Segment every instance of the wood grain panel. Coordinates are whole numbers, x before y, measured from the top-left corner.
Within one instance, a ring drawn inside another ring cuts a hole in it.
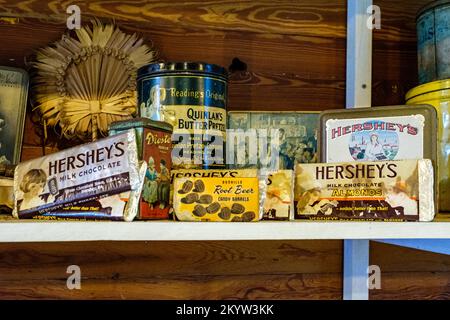
[[[252,300],[265,299],[269,300],[274,299],[342,299],[342,281],[340,273],[333,274],[300,274],[278,275],[219,276],[207,277],[203,276],[175,277],[162,279],[158,277],[125,281],[118,279],[86,279],[82,277],[81,290],[67,290],[66,285],[66,274],[58,280],[44,279],[40,281],[25,280],[21,281],[0,281],[0,298],[5,299],[185,299],[200,300],[217,299],[222,300],[233,299],[247,299]],[[418,272],[406,273],[384,273],[382,279],[381,290],[370,290],[370,300],[400,300],[411,299],[448,300],[450,295],[449,273],[431,272]]]
[[[402,105],[406,103],[405,98],[406,93],[412,88],[417,85],[415,79],[404,80],[406,81],[396,80],[374,80],[372,84],[372,106]]]
[[[372,300],[440,300],[450,300],[450,272],[400,272],[398,273],[382,273],[381,280],[381,290],[370,290],[369,297]]]
[[[170,28],[192,26],[199,29],[224,30],[236,30],[248,32],[279,34],[312,35],[312,36],[321,35],[337,37],[345,37],[346,6],[344,0],[332,1],[323,0],[307,1],[283,0],[274,2],[269,0],[253,1],[249,0],[239,1],[228,0],[210,1],[150,1],[141,0],[131,1],[106,1],[77,1],[84,17],[95,16],[105,18],[112,18],[118,21],[131,21]],[[72,3],[68,1],[51,1],[47,2],[36,0],[15,0],[0,4],[0,16],[31,17],[41,19],[50,19],[64,23],[67,17],[66,8]]]
[[[273,111],[290,110],[313,110],[317,111],[336,108],[342,108],[345,102],[345,82],[327,79],[315,79],[302,77],[294,74],[272,74],[243,72],[238,74],[234,74],[230,82],[229,91],[229,110],[269,110]]]
[[[305,299],[342,299],[342,292],[341,275],[337,273],[331,274],[289,274],[255,275],[251,274],[238,276],[194,276],[161,278],[156,276],[143,279],[135,279],[127,281],[119,279],[85,279],[81,279],[81,290],[68,290],[66,286],[66,276],[58,280],[26,281],[0,281],[0,298],[5,299],[158,299],[221,300],[253,300],[292,299],[296,300]]]
[[[162,59],[176,61],[206,61],[228,67],[236,56],[248,65],[249,70],[256,72],[287,72],[307,74],[317,78],[320,74],[327,78],[333,78],[343,80],[345,76],[345,39],[340,39],[320,37],[280,36],[265,34],[258,35],[241,33],[235,31],[223,32],[211,32],[207,29],[159,29],[153,26],[138,25],[129,23],[118,23],[123,31],[131,33],[138,32],[148,43],[153,42],[155,46],[160,51]],[[5,45],[0,50],[0,63],[21,66],[25,66],[24,60],[31,61],[33,53],[39,48],[43,47],[60,38],[65,31],[65,24],[57,23],[43,22],[36,19],[20,19],[18,23],[12,24],[0,25],[0,31]]]
[[[382,274],[386,273],[409,272],[445,272],[450,273],[450,256],[423,251],[419,251],[414,249],[397,246],[382,243],[372,242],[370,244],[370,263],[376,265],[380,266]]]
[[[231,63],[232,59],[236,57],[247,64],[248,70],[254,72],[277,73],[289,72],[300,76],[321,79],[328,79],[345,80],[345,39],[338,39],[331,37],[278,36],[270,34],[250,34],[233,31],[212,33],[206,29],[159,29],[153,26],[146,28],[142,25],[127,23],[119,24],[125,32],[137,32],[149,42],[151,41],[160,52],[162,59],[176,61],[206,61],[228,67]],[[24,67],[26,61],[31,61],[33,53],[39,48],[43,47],[60,38],[65,30],[65,24],[44,22],[34,19],[21,19],[17,24],[0,25],[0,29],[5,46],[0,47],[0,63]],[[405,77],[412,71],[411,66],[417,64],[415,43],[402,43],[379,41],[374,41],[374,79],[397,79],[401,76]]]
[[[113,18],[119,21],[130,21],[150,24],[154,26],[174,27],[181,28],[194,26],[199,29],[224,30],[237,30],[252,33],[291,34],[307,36],[346,37],[346,2],[342,0],[337,1],[315,0],[300,1],[288,0],[274,2],[269,0],[247,1],[234,1],[230,0],[210,1],[206,3],[202,1],[155,1],[151,2],[142,0],[130,1],[112,1],[103,0],[99,1],[77,1],[84,16],[96,16],[106,18]],[[430,0],[406,1],[375,0],[374,4],[381,8],[382,20],[382,28],[374,33],[374,39],[402,41],[415,41],[415,19],[417,11]],[[64,22],[67,17],[66,8],[72,3],[68,1],[9,0],[0,5],[0,15],[17,17],[31,17]]]
[[[430,0],[416,0],[412,1],[408,0],[374,0],[372,4],[379,6],[381,10],[381,29],[377,30],[374,30],[374,40],[393,40],[397,42],[407,41],[412,42],[416,42],[416,24],[415,22],[417,13],[422,7],[431,2]]]
[[[85,277],[128,280],[150,277],[196,276],[241,275],[307,273],[338,273],[342,271],[342,241],[249,241],[225,242],[212,241],[210,242],[98,242],[79,244],[74,243],[24,244],[0,244],[0,281],[36,280],[45,279],[59,279],[64,276],[67,266],[74,264],[80,266]]]
[[[201,60],[219,64],[228,67],[235,56],[248,65],[248,73],[233,75],[230,84],[230,97],[229,110],[238,110],[246,109],[255,110],[321,110],[344,107],[345,100],[345,40],[319,37],[301,37],[245,34],[233,32],[218,34],[210,34],[206,31],[191,30],[186,37],[186,30],[146,30],[130,23],[122,25],[124,30],[132,32],[139,31],[146,38],[152,40],[161,53],[161,57],[167,60]],[[385,50],[386,44],[374,42],[374,83],[378,86],[374,88],[374,105],[398,104],[404,102],[404,92],[416,84],[410,79],[416,79],[416,53],[411,46],[405,51],[392,44]],[[24,67],[23,62],[32,60],[31,54],[38,48],[46,45],[64,32],[64,26],[40,22],[36,20],[25,19],[14,25],[0,25],[0,29],[11,38],[6,37],[7,49],[0,49],[0,63]],[[385,86],[379,86],[380,81],[391,81],[394,88],[406,88],[403,90],[386,90]],[[25,34],[19,46],[12,45],[19,35]],[[49,35],[43,30],[53,30]]]

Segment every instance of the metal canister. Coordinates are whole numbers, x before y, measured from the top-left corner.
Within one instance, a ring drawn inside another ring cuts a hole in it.
[[[422,84],[428,82],[450,78],[450,1],[446,0],[439,0],[432,2],[420,10],[417,16],[418,61],[419,73],[419,83]]]
[[[437,173],[438,177],[440,194],[439,199],[439,210],[446,212],[450,212],[450,201],[449,197],[450,193],[450,79],[447,80],[437,81],[421,85],[410,90],[406,95],[406,100],[408,104],[429,104],[436,108],[438,117],[438,128],[437,132],[438,148],[438,169]]]
[[[170,214],[170,180],[172,143],[171,139],[173,128],[170,124],[143,118],[137,118],[135,119],[115,122],[110,125],[109,132],[110,135],[115,135],[127,130],[134,129],[136,134],[137,145],[139,158],[146,161],[148,165],[147,169],[140,203],[139,204],[139,219],[143,220],[160,219],[168,219]]]
[[[166,121],[174,126],[173,141],[174,152],[172,158],[174,168],[225,168],[224,154],[226,127],[227,85],[228,81],[228,74],[225,68],[212,64],[197,62],[169,62],[151,64],[138,69],[137,83],[138,87],[138,103],[140,116],[159,121]]]

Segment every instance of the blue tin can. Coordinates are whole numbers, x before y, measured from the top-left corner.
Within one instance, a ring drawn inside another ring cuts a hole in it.
[[[419,84],[450,78],[450,1],[439,0],[429,4],[419,11],[417,18],[418,57]]]
[[[167,122],[173,125],[173,147],[172,160],[174,168],[194,169],[225,168],[225,162],[226,120],[228,73],[223,67],[212,64],[197,62],[169,62],[151,64],[138,69],[137,83],[138,89],[138,103],[140,116],[154,120]]]

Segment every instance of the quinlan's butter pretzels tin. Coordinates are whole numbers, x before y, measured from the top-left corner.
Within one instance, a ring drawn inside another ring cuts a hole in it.
[[[300,219],[325,220],[373,220],[396,221],[431,221],[435,216],[433,178],[433,168],[430,160],[404,160],[396,161],[332,163],[326,164],[300,164],[296,165],[295,208],[295,218]]]
[[[168,62],[166,63],[156,63],[145,66],[138,70],[137,83],[138,103],[140,116],[154,120],[167,122],[173,125],[174,131],[174,150],[177,154],[172,157],[174,168],[178,169],[187,168],[205,169],[210,168],[225,168],[224,154],[226,123],[227,89],[228,73],[224,68],[213,64],[192,62]]]
[[[217,171],[209,170],[204,172],[198,171],[194,172],[188,177],[180,172],[181,177],[175,177],[174,182],[174,211],[178,220],[185,221],[213,221],[250,222],[259,220],[259,182],[256,170],[242,170],[250,174],[239,173],[239,170],[234,171],[220,170]]]
[[[130,120],[122,121],[111,123],[109,131],[111,136],[133,128],[136,133],[138,151],[140,159],[147,161],[148,166],[145,175],[145,179],[139,209],[139,213],[138,218],[142,220],[161,219],[168,219],[170,208],[170,175],[172,160],[171,156],[172,148],[172,142],[171,137],[173,129],[172,125],[164,122],[156,121],[144,118],[138,118]]]

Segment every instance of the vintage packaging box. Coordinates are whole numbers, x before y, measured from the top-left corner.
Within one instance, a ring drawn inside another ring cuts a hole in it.
[[[142,220],[163,219],[168,219],[170,211],[170,182],[171,178],[170,175],[172,163],[171,153],[172,151],[172,136],[173,126],[167,123],[143,118],[137,118],[132,120],[116,122],[110,125],[110,135],[114,135],[129,129],[134,129],[136,133],[139,158],[148,162],[148,168],[145,175],[145,180],[139,208],[138,219]]]
[[[52,220],[101,220],[124,221],[131,222],[138,214],[141,195],[146,171],[147,171],[147,164],[144,160],[139,163],[139,175],[141,182],[136,190],[129,191],[105,197],[101,196],[86,202],[84,202],[74,206],[65,207],[55,211],[49,212],[32,217],[35,219]]]
[[[294,174],[293,170],[278,170],[274,171],[259,173],[265,177],[266,187],[263,209],[263,220],[292,220],[294,215],[293,191],[294,187]]]
[[[260,212],[259,182],[257,170],[198,170],[194,171],[184,170],[174,172],[173,202],[174,204],[174,212],[178,220],[185,221],[218,221],[247,222],[260,220]]]
[[[331,163],[336,162],[363,161],[410,160],[415,159],[431,159],[435,169],[437,169],[437,114],[434,107],[427,105],[415,105],[413,106],[393,106],[323,111],[320,116],[320,154],[321,162]],[[436,190],[435,201],[438,204],[438,176],[435,174],[435,186]]]
[[[227,162],[229,168],[253,168],[277,170],[293,170],[296,163],[318,163],[317,142],[319,126],[319,112],[268,112],[250,111],[240,112],[228,112]]]
[[[14,182],[12,178],[0,177],[0,213],[11,214],[14,204],[14,197],[13,188]]]
[[[321,126],[321,162],[373,161],[384,160],[430,159],[435,163],[437,152],[437,116],[436,111],[433,107],[426,105],[419,105],[415,106],[396,106],[324,111],[320,116]]]
[[[330,220],[373,220],[396,221],[432,221],[435,215],[433,166],[430,160],[420,160],[385,161],[375,162],[359,162],[312,164],[300,164],[296,165],[295,206],[295,219]]]
[[[29,161],[20,163],[15,169],[14,181],[15,207],[16,215],[20,218],[31,218],[37,215],[57,210],[69,206],[73,206],[102,197],[110,196],[137,189],[141,183],[139,176],[139,167],[135,133],[131,130],[124,133],[72,148]]]
[[[19,162],[21,153],[26,110],[27,106],[28,89],[29,85],[29,76],[25,70],[15,68],[0,66],[0,165],[5,164],[15,164]]]

